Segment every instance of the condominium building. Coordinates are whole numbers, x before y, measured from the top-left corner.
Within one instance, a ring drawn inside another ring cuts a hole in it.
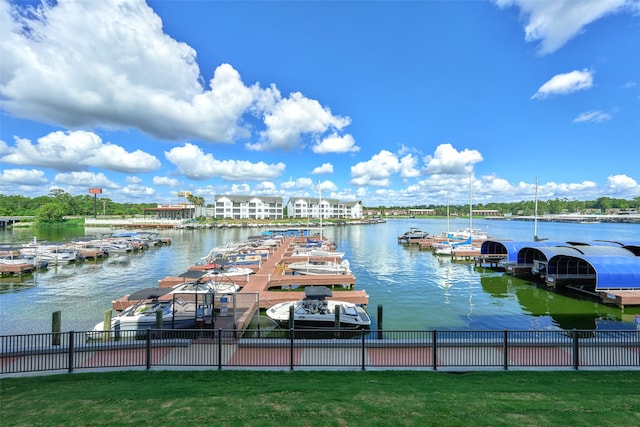
[[[346,202],[335,199],[328,199],[297,197],[288,199],[287,208],[287,215],[289,218],[304,219],[318,219],[322,218],[339,219],[357,219],[362,218],[363,214],[362,203],[354,201]]]
[[[219,219],[284,219],[284,212],[283,201],[281,197],[251,196],[229,195],[220,195],[215,198],[214,218]]]

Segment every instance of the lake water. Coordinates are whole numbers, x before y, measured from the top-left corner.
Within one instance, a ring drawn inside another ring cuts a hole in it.
[[[417,227],[436,235],[447,230],[447,219],[401,219],[380,224],[337,227],[326,227],[323,232],[345,254],[356,277],[356,288],[366,290],[369,296],[368,310],[376,326],[378,305],[383,307],[383,327],[388,330],[412,330],[595,329],[635,329],[634,314],[640,314],[640,308],[628,307],[623,311],[615,307],[561,295],[538,288],[529,282],[487,269],[479,269],[468,263],[454,263],[417,247],[398,244],[397,237],[411,227]],[[162,277],[180,275],[207,254],[212,247],[235,241],[242,241],[259,232],[249,227],[217,230],[174,230],[160,231],[161,236],[172,238],[172,244],[133,254],[109,256],[103,260],[53,267],[21,278],[4,277],[0,283],[0,335],[50,332],[52,312],[62,311],[62,330],[89,330],[102,319],[104,310],[110,309],[112,300],[146,287],[154,287]],[[538,235],[555,241],[626,240],[640,241],[640,224],[592,224],[538,223]],[[31,241],[35,235],[40,241],[69,240],[74,236],[89,235],[114,230],[61,228],[0,230],[0,244],[15,244]],[[492,237],[519,240],[533,240],[533,222],[474,220],[473,226],[488,232]],[[450,230],[468,226],[468,220],[459,219],[450,221]]]

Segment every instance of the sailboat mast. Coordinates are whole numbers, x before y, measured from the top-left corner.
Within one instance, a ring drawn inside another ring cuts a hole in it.
[[[473,227],[472,226],[472,175],[470,171],[469,176],[469,225],[469,229],[470,235],[471,235]]]
[[[450,232],[450,215],[449,198],[449,194],[448,191],[446,196],[447,208],[447,238],[449,238]]]
[[[321,246],[323,242],[323,226],[322,219],[323,221],[322,208],[322,198],[321,194],[320,181],[318,181],[318,187],[319,201],[318,210],[320,217],[320,242]]]
[[[538,208],[538,177],[536,177],[535,196],[534,218],[534,240],[538,240],[537,229]]]

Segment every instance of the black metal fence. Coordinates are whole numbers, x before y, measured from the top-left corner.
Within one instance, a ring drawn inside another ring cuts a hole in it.
[[[308,331],[300,330],[271,331],[207,330],[185,330],[110,331],[97,333],[77,332],[0,336],[0,374],[15,374],[44,371],[75,371],[105,369],[197,368],[204,369],[349,369],[353,370],[394,369],[470,370],[547,369],[640,369],[640,330],[599,331],[587,330],[559,331],[430,331],[338,332],[332,329]]]

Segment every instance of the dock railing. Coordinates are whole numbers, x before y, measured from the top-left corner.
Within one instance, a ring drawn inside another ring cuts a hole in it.
[[[87,332],[71,332],[0,336],[0,376],[42,372],[70,372],[112,369],[261,369],[294,370],[298,369],[369,370],[385,369],[463,371],[486,370],[520,370],[553,369],[564,370],[595,369],[608,370],[613,369],[640,370],[640,330],[595,331],[591,330],[553,331],[549,330],[459,331],[369,331],[365,333],[332,329],[308,331],[299,329],[274,331],[222,330],[203,329],[191,330],[148,330],[143,331],[109,331],[91,335]]]

